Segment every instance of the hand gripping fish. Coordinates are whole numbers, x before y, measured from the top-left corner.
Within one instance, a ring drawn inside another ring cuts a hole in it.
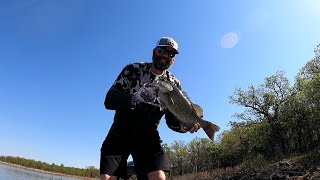
[[[152,83],[152,85],[159,88],[158,94],[161,102],[164,106],[180,120],[180,123],[188,129],[191,129],[197,121],[201,126],[210,139],[213,140],[215,132],[219,131],[220,127],[212,123],[201,118],[199,118],[203,116],[203,112],[201,107],[197,105],[192,103],[182,91],[178,89],[175,85],[172,85],[168,80],[155,79]]]

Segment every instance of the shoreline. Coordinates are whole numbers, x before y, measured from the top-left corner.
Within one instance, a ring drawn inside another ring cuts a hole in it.
[[[20,165],[15,164],[2,161],[0,161],[0,164],[11,166],[17,168],[19,168],[32,171],[40,173],[52,175],[65,177],[70,178],[75,178],[85,180],[96,180],[96,178],[85,177],[73,175],[71,175],[60,173],[54,172],[32,168]]]

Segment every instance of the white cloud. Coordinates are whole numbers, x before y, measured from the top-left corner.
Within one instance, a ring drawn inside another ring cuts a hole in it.
[[[239,37],[237,33],[233,32],[229,32],[224,35],[223,36],[221,39],[220,43],[222,48],[232,48],[236,45],[237,45],[239,41]]]

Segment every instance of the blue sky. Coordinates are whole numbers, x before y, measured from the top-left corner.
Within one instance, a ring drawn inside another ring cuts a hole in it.
[[[112,123],[114,111],[106,110],[103,105],[105,94],[125,64],[133,62],[151,61],[152,50],[157,40],[163,36],[170,36],[178,41],[180,53],[170,71],[181,81],[183,89],[187,92],[192,100],[204,108],[204,118],[221,126],[221,131],[230,129],[229,122],[235,120],[231,115],[243,109],[229,103],[229,98],[237,87],[245,89],[251,84],[256,85],[262,84],[265,77],[272,75],[278,70],[284,70],[291,83],[301,67],[314,56],[313,50],[320,41],[320,0],[306,0],[238,1],[234,0],[218,1],[207,0],[197,1],[193,0],[177,1],[148,1],[54,0],[13,0],[9,1],[0,1],[0,155],[17,156],[74,167],[98,166],[101,145]],[[159,129],[163,142],[170,144],[175,140],[189,141],[196,137],[207,138],[202,130],[195,134],[181,134],[171,131],[162,120]]]

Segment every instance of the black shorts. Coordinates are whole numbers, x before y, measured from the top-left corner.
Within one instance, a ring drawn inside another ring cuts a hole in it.
[[[107,139],[102,143],[100,162],[100,174],[106,174],[119,177],[125,178],[127,175],[127,159],[131,153],[134,163],[136,172],[138,179],[147,177],[146,174],[153,171],[162,170],[166,172],[169,172],[168,158],[161,144],[160,140],[156,142],[133,143],[131,142],[118,141]]]

